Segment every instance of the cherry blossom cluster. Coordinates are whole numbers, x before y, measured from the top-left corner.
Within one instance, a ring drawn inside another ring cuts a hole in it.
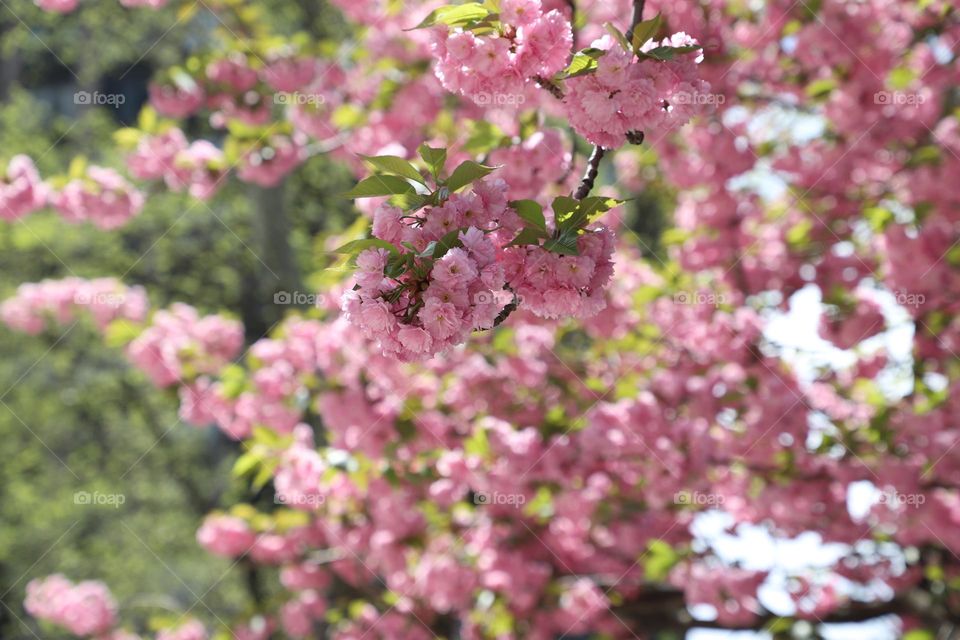
[[[118,228],[140,212],[145,202],[145,196],[113,169],[93,165],[86,168],[84,176],[72,179],[60,190],[51,197],[51,202],[64,219],[71,223],[90,222],[101,229],[108,230]]]
[[[47,280],[36,283],[25,283],[19,286],[15,295],[0,304],[0,320],[11,328],[31,334],[39,334],[51,323],[61,326],[65,326],[80,319],[82,313],[89,314],[101,332],[113,321],[121,319],[136,323],[142,322],[148,313],[149,305],[146,294],[142,287],[127,287],[112,277],[89,280],[73,277],[61,280]]]
[[[433,50],[436,61],[435,73],[446,90],[471,98],[477,105],[486,106],[521,105],[526,86],[533,78],[553,76],[567,65],[571,52],[573,37],[570,22],[559,10],[543,11],[540,0],[503,0],[500,7],[499,26],[491,33],[478,34],[468,28],[458,28],[452,31],[445,27],[438,28]]]
[[[143,180],[163,180],[169,189],[176,191],[186,190],[195,198],[206,200],[213,196],[222,182],[225,172],[225,161],[223,152],[208,140],[197,140],[189,144],[181,129],[172,128],[163,134],[143,136],[139,141],[136,149],[127,159],[128,169],[134,177]]]
[[[577,255],[561,255],[535,247],[527,246],[508,249],[503,253],[503,264],[510,287],[517,295],[523,307],[544,318],[557,319],[569,317],[584,318],[595,316],[606,304],[605,291],[614,273],[613,255],[615,247],[615,237],[611,230],[602,226],[598,226],[577,237]]]
[[[27,585],[25,607],[31,616],[57,624],[78,636],[99,636],[110,630],[116,623],[117,606],[108,588],[100,581],[84,581],[75,584],[60,574],[55,574],[46,578],[33,580]]]
[[[127,346],[127,355],[138,368],[145,372],[157,387],[167,387],[183,379],[189,379],[205,373],[217,372],[238,354],[243,345],[243,326],[238,322],[219,315],[200,316],[195,308],[179,303],[169,309],[156,312],[151,320],[150,326]]]
[[[353,322],[371,339],[377,340],[384,351],[404,360],[424,359],[465,341],[473,330],[491,328],[506,304],[499,295],[506,282],[503,268],[496,260],[497,246],[519,228],[519,218],[506,202],[506,182],[497,179],[476,182],[469,193],[454,193],[442,205],[429,207],[410,215],[395,207],[384,205],[374,213],[373,233],[383,242],[401,244],[393,253],[380,247],[363,250],[357,258],[356,288],[344,294],[343,309],[348,319]],[[393,274],[395,265],[400,265],[400,272]]]
[[[196,114],[204,108],[212,112],[211,125],[222,129],[233,119],[254,126],[266,124],[270,120],[273,104],[282,102],[273,96],[304,90],[320,75],[320,65],[314,57],[284,51],[254,54],[253,61],[245,55],[237,54],[212,60],[198,75],[188,75],[182,70],[166,79],[153,82],[149,88],[151,103],[160,114],[180,119]]]
[[[7,166],[5,178],[0,181],[0,219],[9,220],[15,220],[42,208],[46,205],[48,197],[48,188],[43,183],[33,162],[28,156],[18,155],[12,158]]]
[[[612,36],[605,36],[592,44],[593,48],[607,52],[599,57],[595,72],[571,78],[565,82],[566,92],[564,98],[565,113],[574,129],[591,142],[605,148],[619,148],[639,133],[650,131],[661,135],[688,122],[693,116],[705,111],[710,93],[710,84],[698,77],[697,66],[704,56],[690,53],[680,54],[666,60],[647,57],[647,53],[662,47],[669,51],[698,46],[696,40],[681,31],[660,42],[650,40],[638,49],[639,55],[620,46]]]

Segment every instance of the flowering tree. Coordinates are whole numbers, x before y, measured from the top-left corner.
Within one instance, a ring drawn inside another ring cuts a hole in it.
[[[91,223],[109,232],[140,212],[148,183],[207,200],[232,176],[257,187],[270,235],[283,234],[282,212],[271,207],[270,194],[312,154],[329,153],[352,168],[359,182],[348,194],[363,214],[351,230],[319,239],[326,259],[319,305],[291,315],[250,345],[239,322],[182,304],[152,311],[146,290],[112,278],[25,283],[0,309],[5,324],[31,334],[86,316],[156,386],[178,396],[182,422],[202,428],[214,425],[245,448],[234,471],[251,498],[206,517],[197,541],[214,554],[278,570],[279,588],[247,609],[215,613],[213,637],[454,638],[656,637],[698,627],[816,634],[820,623],[865,621],[889,615],[912,638],[947,637],[960,613],[960,433],[952,391],[958,383],[960,228],[953,173],[960,169],[956,58],[960,19],[945,0],[792,3],[492,0],[460,3],[335,0],[351,26],[350,38],[320,42],[304,34],[278,33],[258,4],[219,0],[203,6],[220,24],[206,49],[156,76],[137,128],[119,129],[116,142],[130,151],[125,169],[74,162],[67,177],[40,178],[29,157],[13,157],[0,190],[0,216],[10,221],[51,206],[70,224]],[[97,640],[132,638],[131,625],[104,585],[55,575],[29,584],[25,604],[33,616]],[[752,524],[785,541],[812,532],[840,553],[784,571],[740,566],[695,531],[705,511],[724,513],[729,531]],[[801,371],[792,352],[766,330],[800,290],[819,289],[824,306],[819,331],[844,356]],[[665,254],[639,249],[630,217],[651,194],[674,213]],[[188,613],[155,634],[159,640],[207,638],[208,629]],[[913,330],[907,355],[886,352],[882,336],[899,324]],[[189,140],[181,124],[203,115],[209,139]],[[789,596],[787,610],[774,610],[760,592],[774,586]],[[78,0],[37,0],[50,12],[84,11]],[[274,292],[294,282],[278,257]],[[864,509],[851,508],[856,488],[872,488]],[[200,3],[183,2],[178,18],[192,21]]]

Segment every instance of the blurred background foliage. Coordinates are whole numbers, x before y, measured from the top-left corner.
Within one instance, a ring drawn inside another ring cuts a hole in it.
[[[276,582],[203,552],[193,536],[205,512],[243,499],[229,472],[238,450],[215,430],[197,430],[178,423],[175,397],[153,389],[142,375],[128,367],[121,352],[106,347],[91,327],[82,322],[61,333],[28,338],[0,327],[0,540],[0,638],[66,638],[56,628],[41,628],[23,612],[24,588],[30,579],[59,571],[75,579],[101,579],[108,583],[127,612],[145,617],[186,611],[205,620],[242,611],[250,602],[255,585]],[[244,320],[251,341],[264,334],[282,312],[257,284],[268,269],[258,260],[257,207],[265,204],[288,212],[291,250],[301,271],[310,272],[314,236],[321,230],[342,228],[352,220],[350,204],[336,196],[350,186],[349,172],[318,155],[276,192],[256,195],[249,186],[232,182],[207,204],[160,190],[150,193],[145,211],[122,230],[104,233],[86,225],[68,226],[55,214],[43,213],[0,226],[0,299],[12,295],[18,284],[47,278],[112,276],[147,287],[154,309],[182,300],[205,312],[224,311]],[[16,153],[30,154],[45,178],[66,173],[72,157],[83,155],[96,165],[123,166],[110,135],[119,126],[133,121],[146,96],[146,84],[153,71],[175,63],[202,46],[217,22],[209,12],[182,21],[171,11],[124,10],[115,0],[86,3],[67,17],[41,11],[29,0],[5,0],[0,13],[0,166]],[[336,31],[338,18],[324,3],[279,1],[256,3],[270,18],[322,37]],[[72,94],[79,90],[119,92],[126,97],[121,107],[75,105]],[[123,505],[76,504],[77,491],[123,496]]]

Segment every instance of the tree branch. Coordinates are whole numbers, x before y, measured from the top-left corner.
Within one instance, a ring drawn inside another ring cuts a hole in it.
[[[599,146],[595,146],[589,159],[587,168],[578,188],[574,194],[574,198],[581,200],[588,196],[594,185],[599,173],[599,165],[605,154],[605,150]]]

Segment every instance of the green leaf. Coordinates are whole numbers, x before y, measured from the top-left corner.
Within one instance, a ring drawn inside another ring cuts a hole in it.
[[[677,47],[663,46],[657,47],[649,51],[643,52],[638,54],[639,56],[662,61],[667,61],[672,60],[679,55],[700,51],[702,47],[690,45],[690,46]]]
[[[470,135],[463,147],[464,151],[471,154],[484,154],[500,146],[506,136],[501,129],[494,124],[487,121],[472,121],[469,125]]]
[[[554,211],[558,228],[561,232],[569,230],[576,231],[582,228],[601,215],[625,202],[617,199],[592,196],[579,201],[568,197],[561,197],[554,200]]]
[[[832,78],[826,78],[815,81],[809,84],[806,89],[807,95],[812,98],[817,98],[825,96],[831,93],[836,87],[836,81]]]
[[[510,242],[508,246],[539,245],[542,240],[547,237],[547,235],[531,227],[528,227],[521,230],[515,238]]]
[[[446,234],[439,240],[430,242],[424,250],[417,257],[430,258],[437,260],[447,253],[450,249],[463,246],[459,236],[461,229],[457,229]]]
[[[625,51],[633,51],[627,40],[625,35],[611,23],[606,23],[604,26],[608,32],[612,35]]]
[[[494,171],[498,167],[493,167],[480,164],[471,160],[462,163],[455,169],[453,173],[447,180],[445,185],[451,193],[454,192],[478,179],[482,178]]]
[[[448,151],[444,148],[433,148],[423,143],[418,149],[418,153],[427,165],[431,173],[436,180],[441,173],[445,165]]]
[[[126,148],[133,148],[138,144],[142,136],[142,132],[138,128],[125,127],[114,131],[113,136],[114,141],[120,146]]]
[[[517,213],[527,226],[536,230],[546,233],[546,224],[545,219],[541,205],[535,201],[531,200],[519,200],[508,203]]]
[[[887,85],[893,90],[903,90],[907,88],[912,84],[916,77],[916,72],[907,67],[898,67],[891,70],[887,78]]]
[[[251,451],[240,456],[236,461],[232,470],[234,477],[242,477],[248,474],[258,467],[262,461],[262,457],[259,453]]]
[[[869,207],[864,212],[864,216],[873,231],[879,233],[883,232],[888,223],[894,220],[894,214],[888,209],[881,207]]]
[[[369,248],[382,248],[387,250],[394,255],[399,254],[399,249],[392,244],[379,238],[365,238],[351,241],[334,250],[335,253],[346,254],[350,255],[357,254]]]
[[[156,126],[157,126],[158,118],[157,112],[150,106],[144,106],[141,110],[138,117],[138,128],[147,133],[152,133]]]
[[[553,200],[551,206],[558,226],[565,220],[570,217],[580,204],[577,199],[567,196],[559,196]]]
[[[429,197],[413,192],[408,193],[392,195],[389,200],[390,204],[405,211],[414,211],[426,205]]]
[[[593,196],[582,199],[580,203],[579,209],[585,213],[591,219],[596,216],[623,204],[627,200],[622,200],[597,196]]]
[[[679,560],[679,556],[675,550],[668,544],[660,540],[655,540],[650,543],[645,559],[644,567],[646,580],[653,582],[661,582],[666,578],[670,570]]]
[[[595,48],[588,48],[580,51],[575,54],[570,64],[559,76],[562,79],[566,79],[581,76],[595,71],[598,66],[598,59],[606,53],[604,50]]]
[[[564,233],[556,238],[547,240],[543,245],[543,249],[562,255],[579,255],[577,244],[577,233]]]
[[[408,161],[397,156],[378,156],[374,157],[361,155],[364,160],[383,173],[396,175],[413,180],[422,184],[426,184],[425,180],[418,170]]]
[[[70,179],[79,179],[84,177],[88,164],[87,158],[82,155],[73,157],[68,168],[68,175]]]
[[[632,49],[635,53],[650,39],[656,37],[661,30],[663,25],[662,15],[658,13],[654,18],[639,23],[633,28],[632,39]]]
[[[440,24],[451,26],[462,26],[486,18],[490,13],[489,9],[478,3],[469,3],[460,5],[449,5],[441,7],[433,11],[419,24],[412,30],[431,27]]]
[[[373,175],[361,181],[352,189],[343,195],[347,198],[364,198],[416,192],[414,188],[407,180],[396,176],[386,175]]]

